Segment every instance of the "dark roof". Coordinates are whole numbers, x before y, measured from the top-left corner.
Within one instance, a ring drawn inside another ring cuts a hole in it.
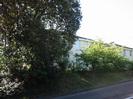
[[[124,48],[133,49],[133,48],[129,47],[123,45],[115,44],[116,45]]]
[[[90,40],[95,41],[93,40],[88,38],[77,36],[77,38],[85,39],[86,40]]]

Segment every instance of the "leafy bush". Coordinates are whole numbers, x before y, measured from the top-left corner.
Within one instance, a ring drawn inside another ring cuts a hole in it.
[[[9,69],[7,63],[7,59],[4,52],[5,52],[4,47],[2,44],[0,47],[0,97],[4,97],[8,95],[13,95],[14,94],[22,91],[22,84],[24,83],[17,81],[19,80],[12,80],[11,77],[12,79],[10,72],[9,74]]]
[[[129,63],[128,59],[127,59],[121,55],[122,51],[122,48],[115,46],[117,45],[109,44],[105,44],[104,42],[100,41],[95,41],[90,43],[92,44],[89,47],[82,51],[82,54],[79,55],[80,59],[80,61],[84,61],[85,65],[87,66],[91,65],[91,68],[90,69],[94,71],[109,71],[120,70],[124,70],[126,67],[127,63]]]
[[[0,73],[4,73],[4,72],[6,68],[5,62],[6,60],[4,54],[4,50],[3,46],[0,46]]]
[[[89,67],[91,67],[90,64],[85,63],[80,56],[81,55],[76,54],[75,57],[76,57],[76,61],[72,63],[70,67],[72,71],[79,72],[80,72],[83,71],[81,72],[85,71],[89,71]]]
[[[12,80],[8,77],[3,77],[5,78],[1,78],[0,81],[0,97],[7,97],[5,96],[9,95],[7,96],[12,95],[16,93],[20,93],[22,91],[23,87],[22,88],[23,82],[18,82],[17,80],[15,81]]]

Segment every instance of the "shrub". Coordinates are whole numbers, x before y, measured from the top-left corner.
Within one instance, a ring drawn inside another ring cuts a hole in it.
[[[3,77],[5,78],[1,78],[0,83],[0,97],[3,97],[11,95],[18,93],[20,93],[22,91],[23,87],[22,88],[23,83],[21,82],[16,81],[18,80],[12,80],[8,77]]]
[[[6,67],[5,62],[6,60],[4,54],[4,47],[2,46],[0,46],[0,75],[2,72],[2,75],[5,71]]]
[[[0,48],[0,97],[4,97],[9,95],[13,95],[14,94],[22,91],[22,85],[23,83],[22,82],[18,82],[18,80],[14,80],[10,79],[12,78],[9,72],[9,69],[7,65],[7,59],[4,52],[4,46],[1,45]]]
[[[124,70],[126,67],[126,65],[128,61],[129,60],[125,58],[121,55],[122,51],[122,48],[115,46],[117,45],[109,44],[105,44],[104,42],[100,41],[95,41],[90,43],[92,44],[89,47],[82,51],[82,54],[79,55],[81,61],[82,60],[86,66],[92,65],[91,66],[90,70],[91,69],[93,71],[109,71],[120,70]]]

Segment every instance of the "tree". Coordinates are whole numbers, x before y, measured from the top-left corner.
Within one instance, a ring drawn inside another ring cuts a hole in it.
[[[73,43],[74,43],[76,36],[75,36],[80,24],[81,17],[80,6],[78,1],[76,0],[1,0],[0,3],[0,22],[1,30],[0,32],[2,36],[5,40],[6,46],[5,54],[7,58],[9,67],[11,68],[12,73],[16,76],[17,74],[21,75],[20,71],[25,69],[23,68],[25,64],[28,68],[28,72],[32,73],[32,77],[37,78],[42,77],[41,80],[47,78],[52,78],[56,75],[58,71],[62,71],[65,67],[66,66],[62,66],[63,61],[62,60],[67,56],[68,52],[71,48]]]
[[[4,54],[3,48],[4,47],[0,46],[0,73],[5,71],[6,68],[5,63],[5,58],[3,54]]]
[[[84,50],[83,49],[83,53],[80,56],[82,60],[86,63],[87,66],[91,64],[92,66],[92,70],[95,71],[99,70],[102,71],[110,71],[115,69],[116,70],[124,69],[125,67],[123,63],[127,61],[128,60],[121,55],[122,51],[122,48],[119,47],[115,45],[111,44],[107,44],[102,41],[95,41],[93,42],[92,42],[90,46]]]

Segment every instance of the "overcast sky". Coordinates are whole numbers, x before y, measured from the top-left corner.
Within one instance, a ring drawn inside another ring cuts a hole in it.
[[[110,42],[114,41],[114,42],[119,44],[128,46],[129,47],[133,47],[133,0],[80,0],[83,19],[82,18],[81,26],[77,33],[77,35],[88,38],[93,39],[101,39],[105,41],[106,42]]]

